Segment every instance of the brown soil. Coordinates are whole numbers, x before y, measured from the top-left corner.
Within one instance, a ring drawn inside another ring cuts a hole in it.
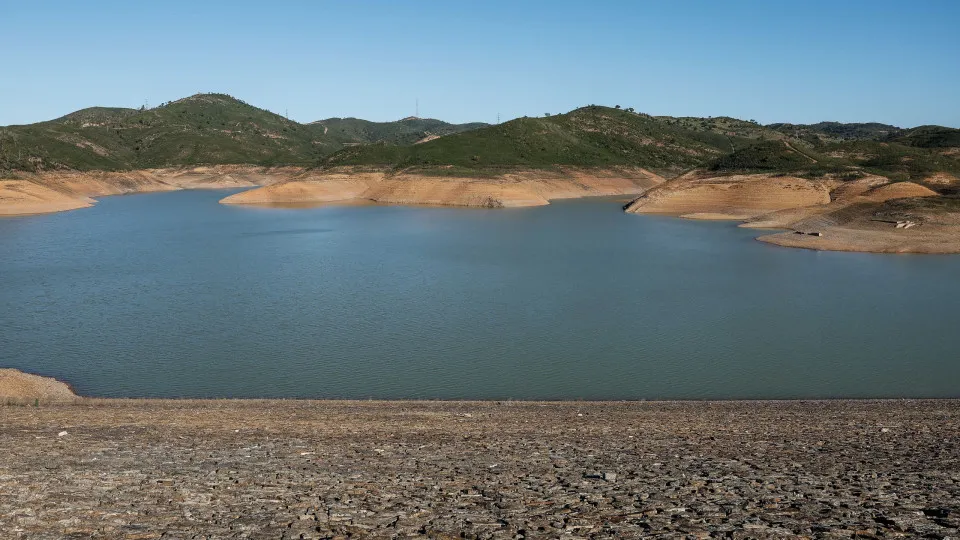
[[[602,170],[569,170],[559,173],[528,171],[487,178],[452,177],[346,170],[304,175],[268,186],[232,195],[222,200],[223,204],[272,204],[368,200],[386,204],[491,207],[515,207],[544,205],[555,199],[608,195],[637,194],[664,181],[658,175],[642,169],[606,169]]]
[[[855,202],[842,205],[831,205],[802,217],[789,224],[790,228],[803,233],[819,233],[819,236],[786,232],[759,237],[761,241],[782,246],[835,251],[856,251],[882,253],[960,253],[960,203],[949,204],[950,199],[928,195],[921,197],[888,199],[883,201],[872,201],[869,194],[865,197],[858,198]],[[898,223],[912,223],[909,228],[897,227]]]
[[[917,203],[910,213],[888,216],[891,201],[906,201],[927,198],[941,200],[937,193],[910,181],[863,188],[864,184],[844,186],[834,191],[835,201],[830,204],[775,212],[751,220],[741,226],[752,228],[784,228],[792,231],[763,236],[759,240],[780,246],[835,251],[854,251],[884,253],[960,253],[960,208],[955,209]],[[897,221],[914,223],[910,228],[897,228]]]
[[[867,192],[862,195],[863,199],[873,202],[883,202],[894,199],[902,198],[925,197],[934,197],[939,195],[937,193],[923,186],[910,182],[898,182],[880,186]]]
[[[3,538],[431,538],[435,539],[588,538],[956,538],[960,532],[960,401],[699,402],[380,402],[84,400],[72,405],[0,408],[0,526]]]
[[[829,188],[825,184],[795,177],[762,175],[740,175],[704,178],[693,175],[686,175],[648,191],[629,205],[625,211],[632,213],[654,213],[717,219],[745,219],[784,209],[811,206],[830,202]]]
[[[940,172],[932,175],[924,179],[925,183],[937,186],[954,186],[960,184],[960,178],[948,173]]]
[[[0,368],[0,404],[19,404],[72,402],[79,399],[67,385],[55,379],[24,373],[16,369]]]
[[[0,215],[16,215],[55,212],[87,207],[95,204],[94,197],[123,194],[168,191],[182,189],[209,189],[247,187],[270,184],[303,172],[301,168],[278,168],[272,169],[244,166],[204,167],[113,172],[93,171],[89,172],[67,171],[58,171],[35,173],[16,173],[14,178],[0,179]]]
[[[786,229],[790,231],[762,236],[758,240],[782,246],[824,250],[888,253],[960,253],[960,209],[950,205],[913,205],[911,212],[885,217],[890,202],[928,199],[945,200],[929,188],[910,182],[891,183],[885,177],[869,176],[853,181],[843,181],[829,178],[816,182],[797,178],[757,175],[740,175],[715,178],[693,172],[650,190],[627,206],[626,212],[671,214],[693,219],[720,219],[743,220],[742,227],[762,229]],[[897,227],[897,222],[912,224],[908,227]]]
[[[35,214],[64,211],[92,206],[96,202],[88,197],[77,195],[68,195],[28,180],[0,180],[0,215],[12,215]]]

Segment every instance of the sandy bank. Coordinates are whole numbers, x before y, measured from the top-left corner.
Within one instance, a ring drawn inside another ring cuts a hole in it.
[[[822,183],[794,177],[756,174],[705,178],[697,175],[687,175],[670,181],[648,191],[627,206],[626,211],[630,213],[654,213],[714,219],[746,219],[778,210],[830,203],[830,188]]]
[[[707,177],[695,172],[667,182],[647,192],[626,207],[627,212],[668,214],[693,219],[727,219],[744,221],[742,227],[761,229],[786,229],[790,231],[760,236],[759,240],[780,246],[823,250],[886,253],[960,253],[960,207],[953,205],[909,203],[916,200],[946,201],[938,193],[924,186],[909,182],[892,183],[885,177],[869,175],[853,181],[843,181],[827,178],[817,181],[788,177],[760,175],[740,175],[720,177]]]
[[[16,215],[49,213],[70,210],[92,206],[96,202],[91,198],[79,195],[69,195],[52,189],[28,180],[0,180],[0,215]]]
[[[157,192],[185,189],[212,189],[250,187],[270,184],[303,173],[303,168],[270,168],[227,165],[223,166],[159,169],[117,172],[91,171],[87,172],[71,171],[55,171],[35,173],[10,173],[11,178],[0,178],[0,215],[17,215],[56,212],[88,207],[95,204],[95,197],[123,194]]]
[[[844,187],[834,191],[835,200],[831,204],[775,212],[749,221],[741,226],[753,228],[782,228],[790,231],[758,237],[760,241],[781,246],[821,250],[884,253],[920,253],[937,254],[960,253],[960,208],[945,207],[935,203],[945,200],[932,190],[914,183],[901,182],[880,185],[864,189],[856,185]]]
[[[706,402],[638,402],[634,403],[190,401],[86,400],[68,406],[0,407],[0,528],[9,538],[469,538],[954,538],[960,525],[960,445],[953,444],[960,427],[960,401]]]
[[[536,206],[548,204],[552,199],[610,195],[638,194],[662,182],[662,178],[650,171],[624,168],[620,169],[587,170],[573,169],[560,172],[527,171],[508,174],[492,178],[479,178],[431,176],[416,174],[391,174],[386,172],[334,171],[307,174],[268,186],[232,195],[223,199],[221,203],[263,205],[297,203],[319,203],[364,200],[387,204],[462,206],[494,208]]]
[[[24,373],[16,369],[0,368],[0,404],[33,403],[58,403],[73,402],[80,398],[65,384],[55,379]]]
[[[794,231],[819,233],[819,236],[792,232],[784,232],[759,237],[761,241],[781,246],[834,251],[854,251],[880,253],[918,253],[939,254],[960,253],[960,201],[928,195],[924,197],[896,198],[880,202],[872,201],[862,202],[859,197],[855,202],[844,205],[830,205],[826,208],[799,218],[789,225]]]

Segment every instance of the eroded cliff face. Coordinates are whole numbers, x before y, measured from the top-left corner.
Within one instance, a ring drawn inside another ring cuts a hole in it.
[[[560,172],[524,171],[489,177],[438,176],[410,173],[393,174],[382,171],[367,172],[344,170],[309,173],[264,187],[232,195],[222,200],[223,204],[287,204],[318,203],[363,200],[386,204],[488,207],[520,207],[545,205],[552,199],[610,195],[632,195],[640,193],[663,182],[663,178],[647,170],[635,168],[611,169],[571,169]]]

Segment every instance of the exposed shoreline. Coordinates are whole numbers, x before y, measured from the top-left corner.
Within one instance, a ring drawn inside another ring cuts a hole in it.
[[[174,191],[186,189],[223,189],[264,186],[303,172],[300,167],[277,167],[273,168],[238,165],[218,165],[181,168],[151,169],[113,172],[101,171],[54,171],[35,173],[19,172],[0,178],[0,217],[53,213],[86,208],[96,204],[96,198],[113,195]]]
[[[951,440],[960,430],[960,400],[888,400],[699,402],[497,402],[84,399],[71,404],[0,407],[0,491],[0,528],[16,537],[59,536],[188,536],[298,538],[366,537],[496,538],[535,537],[601,538],[646,536],[783,538],[957,535],[960,521],[960,447]]]
[[[306,173],[271,185],[234,194],[221,200],[221,204],[265,205],[292,204],[356,203],[361,201],[395,205],[499,208],[544,206],[552,200],[602,196],[637,195],[663,182],[663,177],[644,169],[635,168],[578,169],[570,168],[555,172],[531,170],[506,173],[493,177],[433,176],[410,172],[395,173],[381,170],[345,169]]]
[[[649,213],[693,219],[742,221],[741,227],[784,231],[760,235],[756,240],[784,247],[851,252],[950,254],[960,253],[960,209],[945,211],[917,204],[905,211],[887,208],[898,200],[944,199],[928,188],[911,182],[892,183],[884,177],[868,176],[853,181],[813,180],[787,176],[757,174],[710,176],[698,170],[668,181],[649,170],[634,168],[586,169],[567,168],[561,171],[521,171],[490,178],[450,177],[356,169],[314,171],[296,167],[271,168],[233,165],[117,172],[56,172],[20,175],[11,179],[0,179],[0,217],[66,211],[95,205],[95,197],[119,194],[198,189],[251,188],[222,198],[222,204],[274,207],[308,207],[329,204],[369,204],[493,208],[543,206],[552,200],[606,196],[637,196],[624,208],[627,213]],[[941,182],[937,176],[927,183]]]
[[[787,176],[755,174],[751,175],[706,176],[701,173],[692,173],[665,183],[648,191],[625,207],[627,213],[666,215],[690,219],[727,220],[743,222],[740,227],[784,231],[759,235],[758,241],[780,246],[814,250],[898,254],[960,254],[960,206],[954,210],[937,204],[945,199],[927,187],[911,182],[891,182],[884,177],[868,176],[852,181],[839,181],[828,178],[817,181]]]

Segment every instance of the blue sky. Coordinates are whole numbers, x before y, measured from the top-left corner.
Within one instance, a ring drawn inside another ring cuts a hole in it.
[[[960,126],[960,1],[702,1],[634,1],[614,2],[520,1],[247,2],[243,1],[70,2],[0,0],[0,48],[4,59],[0,77],[0,125],[35,122],[93,105],[138,107],[147,101],[151,106],[199,92],[224,92],[303,122],[334,116],[353,116],[385,122],[413,114],[417,98],[421,115],[457,122],[494,120],[562,112],[590,103],[629,106],[653,114],[738,117],[762,122],[877,121],[904,126],[934,124]]]

